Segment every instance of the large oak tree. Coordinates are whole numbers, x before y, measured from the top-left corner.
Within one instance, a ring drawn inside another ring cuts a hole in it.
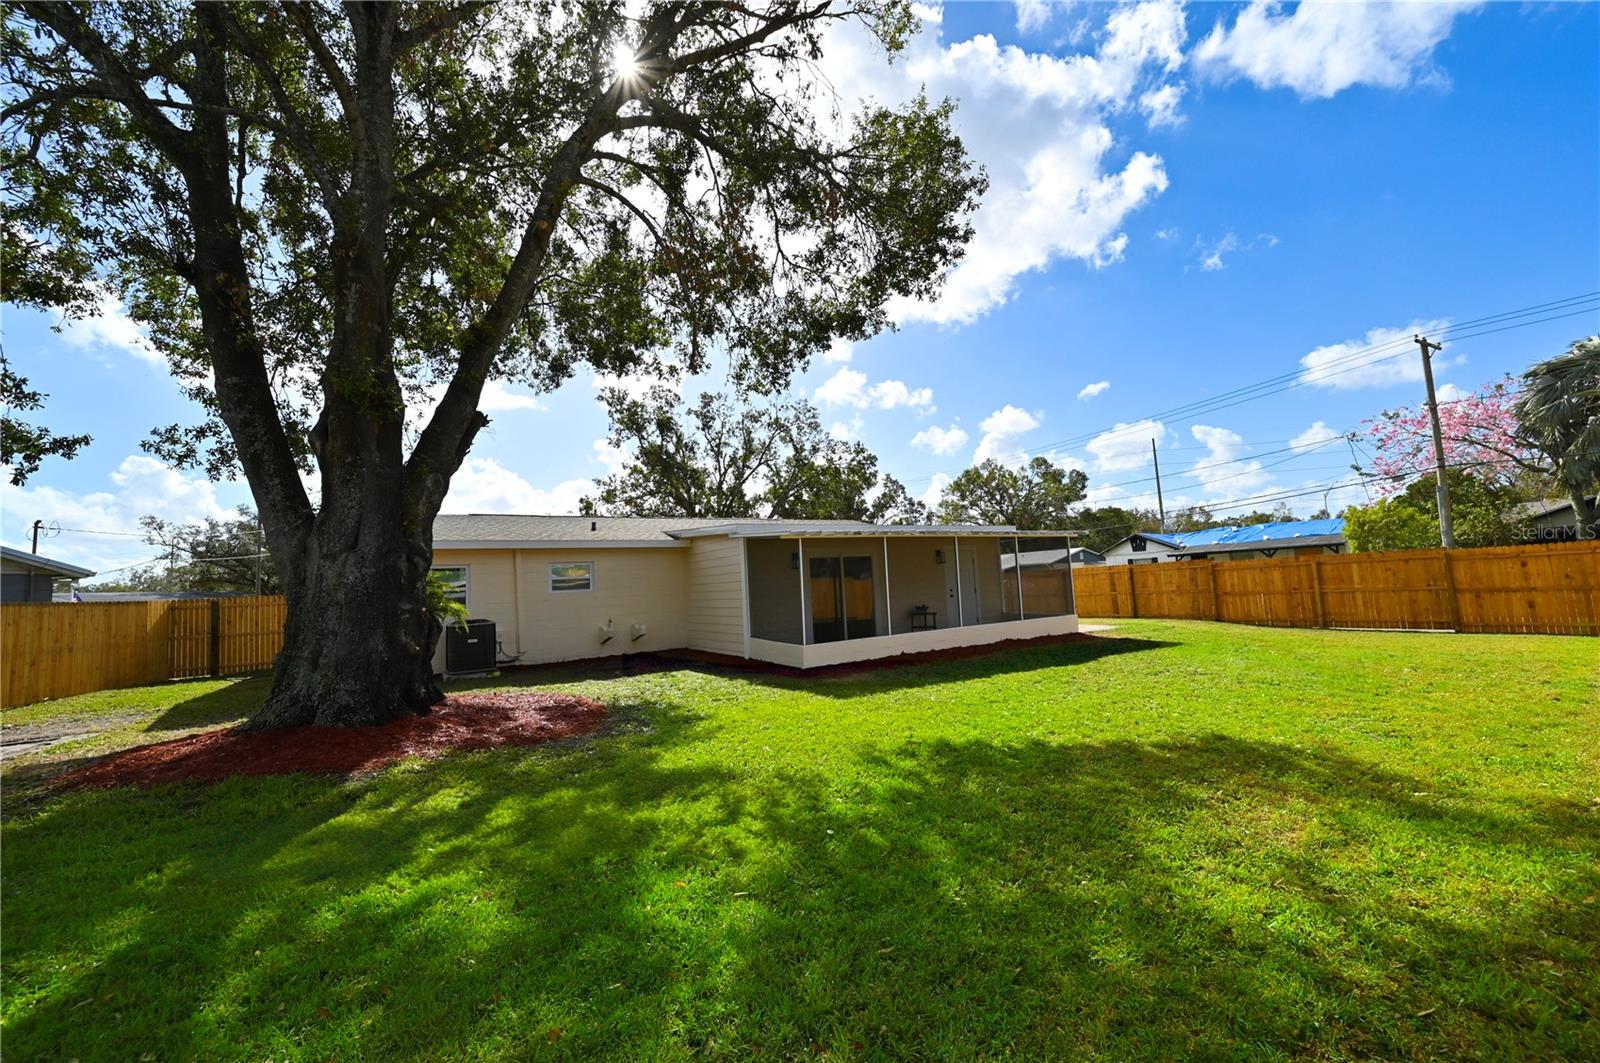
[[[878,458],[861,441],[836,438],[822,423],[816,407],[800,399],[782,398],[764,402],[753,396],[704,393],[687,406],[671,388],[657,387],[638,397],[616,387],[602,393],[612,420],[611,442],[631,455],[619,472],[598,481],[596,495],[583,499],[584,512],[641,516],[861,520],[876,523],[925,523],[930,517],[926,506],[910,496],[901,481],[878,471]]]
[[[424,598],[433,519],[485,419],[478,407],[485,382],[504,377],[552,387],[584,363],[606,372],[647,372],[665,362],[697,372],[712,345],[727,352],[740,385],[773,392],[834,337],[862,338],[885,326],[886,300],[930,297],[971,234],[967,219],[984,185],[950,128],[948,106],[924,100],[841,115],[817,66],[830,27],[851,19],[894,53],[915,24],[907,5],[893,0],[735,0],[713,3],[235,4],[143,0],[113,4],[19,3],[4,24],[5,271],[29,281],[6,297],[79,309],[119,294],[212,419],[160,428],[149,445],[157,455],[247,477],[290,610],[271,693],[252,725],[378,723],[437,701],[428,663],[438,630]],[[315,469],[320,497],[309,495],[301,474]]]

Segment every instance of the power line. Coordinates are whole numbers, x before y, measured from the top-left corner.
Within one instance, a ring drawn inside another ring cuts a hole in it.
[[[1134,422],[1041,444],[1034,448],[1036,453],[1077,445],[1091,440],[1147,431],[1145,422],[1211,413],[1310,384],[1315,384],[1410,353],[1412,340],[1407,336],[1353,351],[1309,370],[1304,367],[1216,395],[1138,418]],[[1544,323],[1600,310],[1600,290],[1454,323],[1436,334],[1453,342]],[[934,475],[906,480],[908,486],[931,482]],[[1550,310],[1566,311],[1541,317],[1535,316]],[[1581,303],[1588,304],[1573,310],[1569,308]]]
[[[145,533],[140,533],[116,531],[88,529],[66,528],[60,528],[59,531],[87,534],[144,538]]]
[[[1403,337],[1351,352],[1311,369],[1301,368],[1209,397],[1138,418],[1143,421],[1211,412],[1270,394],[1276,394],[1307,383],[1316,383],[1411,352],[1411,337]],[[1600,302],[1570,312],[1456,336],[1459,330],[1531,313],[1550,307],[1564,308],[1577,302],[1595,301],[1600,295],[1599,291],[1454,324],[1438,334],[1456,340],[1539,324],[1600,309]],[[1041,450],[1074,445],[1108,433],[1100,430],[1042,445]],[[1345,366],[1336,372],[1322,372],[1337,366]],[[1249,394],[1264,388],[1274,389],[1260,394]],[[1138,430],[1129,425],[1128,431]]]
[[[1399,481],[1422,476],[1432,472],[1432,468],[1411,467],[1401,472],[1386,474],[1364,474],[1347,480],[1322,482],[1316,485],[1216,502],[1200,502],[1195,505],[1212,512],[1258,505],[1264,503],[1319,494],[1346,487],[1354,487],[1386,481]],[[1445,469],[1462,469],[1494,464],[1486,461],[1447,463]]]
[[[1290,457],[1216,478],[1214,482],[1276,467],[1318,451],[1335,442],[1344,440],[1345,436],[1340,434],[1313,443],[1267,451],[1258,454],[1226,459],[1195,466],[1186,471],[1167,474],[1167,479],[1178,478],[1201,478],[1197,475],[1204,470],[1224,467],[1278,454],[1293,451]],[[1126,488],[1133,485],[1151,482],[1155,477],[1146,477],[1138,479],[1108,484],[1096,485],[1098,489]]]

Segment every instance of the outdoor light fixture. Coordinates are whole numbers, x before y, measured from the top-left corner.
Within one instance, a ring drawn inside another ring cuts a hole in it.
[[[940,549],[935,549],[934,554],[936,564],[943,565],[945,562],[944,550]]]
[[[799,570],[799,556],[798,552],[791,552],[791,569],[795,570]]]

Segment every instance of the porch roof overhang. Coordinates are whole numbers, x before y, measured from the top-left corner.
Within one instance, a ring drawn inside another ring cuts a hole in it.
[[[715,535],[746,539],[867,538],[990,538],[1001,539],[1058,538],[1080,535],[1078,531],[1060,530],[1019,530],[1009,526],[923,525],[862,525],[842,526],[825,522],[817,524],[764,521],[669,531],[674,537],[687,538]]]

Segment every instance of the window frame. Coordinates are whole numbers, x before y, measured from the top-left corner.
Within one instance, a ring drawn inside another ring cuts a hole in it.
[[[460,581],[462,605],[470,611],[471,607],[471,564],[451,564],[449,565],[430,565],[430,573],[438,573],[459,571],[463,574]]]
[[[548,593],[555,594],[590,593],[595,589],[596,565],[592,560],[575,561],[552,562],[548,563]],[[557,579],[575,579],[580,577],[572,576],[557,576],[557,568],[582,566],[588,569],[587,585],[580,587],[556,587]]]

